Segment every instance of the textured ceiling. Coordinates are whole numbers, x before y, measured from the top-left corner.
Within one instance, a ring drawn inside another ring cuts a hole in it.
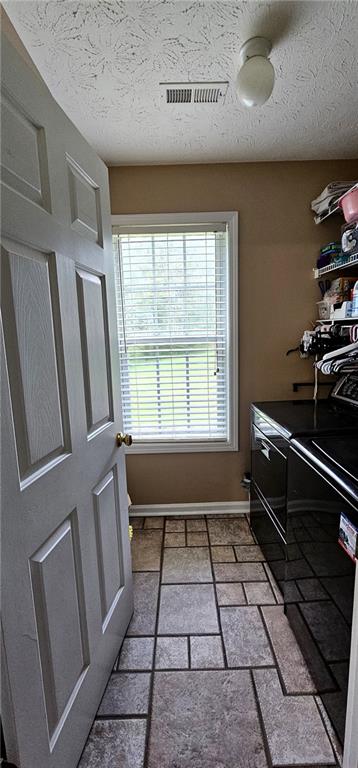
[[[248,2],[147,0],[143,1],[103,0],[96,2],[37,2],[12,0],[3,4],[18,33],[55,98],[80,130],[108,164],[285,160],[356,157],[358,153],[357,125],[358,105],[358,67],[356,50],[358,26],[356,1],[316,2]],[[239,103],[234,86],[237,73],[240,47],[245,40],[257,33],[269,37],[273,43],[271,59],[277,73],[273,95],[264,106],[250,111]],[[214,105],[168,105],[164,102],[159,82],[180,80],[228,80],[230,84],[225,103]]]

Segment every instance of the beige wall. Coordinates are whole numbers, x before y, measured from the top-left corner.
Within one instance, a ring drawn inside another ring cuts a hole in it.
[[[110,169],[110,182],[112,213],[138,213],[237,210],[240,216],[239,252],[240,270],[240,451],[236,453],[206,453],[127,456],[129,491],[135,504],[238,500],[246,497],[240,486],[241,475],[250,466],[249,443],[249,405],[253,400],[292,399],[292,381],[312,380],[312,364],[299,358],[297,353],[286,357],[286,350],[296,346],[302,333],[316,317],[315,303],[320,297],[312,273],[319,247],[326,242],[339,237],[341,218],[334,217],[318,226],[314,225],[309,203],[330,180],[358,178],[358,161],[329,161],[323,162],[306,162],[114,167]],[[311,390],[301,390],[300,397],[310,396]]]

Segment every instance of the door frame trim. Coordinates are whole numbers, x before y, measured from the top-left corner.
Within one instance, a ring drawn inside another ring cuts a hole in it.
[[[356,726],[358,711],[358,560],[356,564],[353,616],[350,658],[346,721],[345,736],[343,758],[343,768],[355,768],[358,761],[358,732]]]

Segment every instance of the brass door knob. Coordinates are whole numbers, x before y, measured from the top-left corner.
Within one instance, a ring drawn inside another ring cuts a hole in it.
[[[131,435],[129,434],[117,433],[116,438],[116,442],[118,447],[121,447],[123,444],[127,446],[131,446],[133,441]]]

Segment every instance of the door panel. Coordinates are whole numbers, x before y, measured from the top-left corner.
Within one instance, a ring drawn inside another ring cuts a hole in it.
[[[98,186],[79,165],[76,161],[69,157],[67,157],[69,180],[69,188],[71,212],[71,224],[73,229],[85,237],[103,247],[101,208],[100,201],[100,191]]]
[[[5,92],[2,96],[1,122],[2,126],[2,178],[4,182],[30,200],[47,209],[51,209],[49,189],[48,167],[46,141],[44,129],[35,124],[25,113],[17,103]]]
[[[58,314],[56,276],[55,266],[52,255],[43,253],[14,242],[2,250],[2,295],[3,317],[7,362],[16,434],[16,441],[21,481],[41,466],[43,466],[65,452],[69,445],[67,402],[65,397],[60,397],[59,377],[64,374],[57,367],[63,356],[62,350],[56,347],[56,337],[53,323]],[[61,334],[57,332],[57,346],[60,345]]]
[[[120,533],[118,523],[118,498],[116,469],[112,469],[93,492],[97,541],[97,551],[102,610],[102,627],[104,632],[123,583],[122,566],[120,559],[121,546],[120,541]]]
[[[8,758],[23,768],[75,768],[131,616],[133,605],[124,453],[116,447],[116,433],[122,429],[118,351],[107,169],[59,108],[44,85],[31,73],[5,38],[1,46],[3,83],[11,97],[2,162],[9,172],[2,177],[2,331],[1,335],[3,432],[2,609],[5,675],[9,687],[3,703],[5,732],[9,749]]]
[[[50,739],[52,743],[64,712],[74,694],[89,663],[88,640],[82,578],[82,569],[79,542],[74,529],[76,510],[69,516],[30,559],[31,576],[41,663],[42,675]]]
[[[88,431],[89,436],[97,429],[113,418],[112,412],[112,394],[110,385],[111,375],[108,348],[109,342],[106,324],[105,297],[105,287],[104,276],[100,277],[88,271],[77,268],[76,272],[81,338],[83,369]]]

